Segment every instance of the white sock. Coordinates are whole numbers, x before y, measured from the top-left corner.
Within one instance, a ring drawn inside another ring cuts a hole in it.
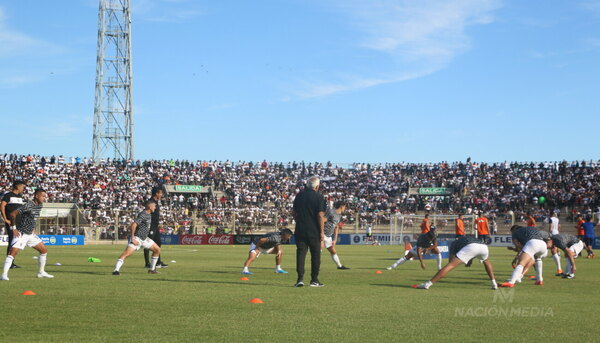
[[[559,254],[553,254],[552,257],[554,260],[557,266],[557,270],[562,270],[561,265],[560,257]]]
[[[45,272],[44,268],[45,268],[47,258],[47,254],[40,254],[38,258],[39,273],[43,273]]]
[[[425,286],[428,288],[432,286],[433,284],[430,279],[429,281],[425,282]]]
[[[124,262],[124,260],[120,259],[118,259],[116,264],[115,267],[115,271],[119,271],[122,266]]]
[[[570,261],[567,257],[566,262],[566,272],[567,274],[571,274],[572,272],[572,266]]]
[[[542,280],[543,282],[542,269],[542,260],[540,259],[535,261],[536,269],[536,280],[541,282]]]
[[[13,263],[14,259],[15,258],[10,255],[9,254],[6,258],[4,263],[2,276],[6,277],[8,276],[8,272]]]
[[[437,254],[436,256],[438,267],[438,271],[442,269],[442,256],[441,254]]]
[[[522,265],[518,265],[514,270],[512,274],[511,278],[509,282],[510,283],[514,284],[517,280],[522,278],[523,270],[524,269]]]
[[[331,254],[331,257],[333,261],[337,266],[338,267],[342,267],[342,265],[340,261],[339,256],[337,254],[333,254],[332,256]]]
[[[249,268],[247,267],[243,267],[243,272],[249,272]]]
[[[159,257],[157,256],[152,256],[151,261],[151,266],[150,270],[154,270],[156,269],[156,265],[158,261]]]
[[[492,280],[491,281],[492,287],[498,288],[497,287],[497,283],[495,279],[494,279]]]
[[[407,259],[403,257],[399,259],[392,265],[392,268],[396,268],[397,266],[401,265],[407,261]]]
[[[277,271],[282,270],[281,265],[276,265],[276,270],[279,270]]]

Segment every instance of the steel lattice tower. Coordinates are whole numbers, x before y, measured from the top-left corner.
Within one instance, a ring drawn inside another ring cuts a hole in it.
[[[96,163],[102,158],[113,157],[117,159],[134,159],[133,124],[132,78],[131,43],[131,25],[130,0],[99,0],[97,56],[95,92],[92,157]]]

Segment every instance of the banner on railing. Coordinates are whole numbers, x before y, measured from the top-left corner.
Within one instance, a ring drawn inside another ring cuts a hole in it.
[[[38,236],[45,245],[84,245],[84,235],[40,235]]]
[[[179,244],[184,245],[230,245],[234,243],[234,235],[180,235],[179,238]]]
[[[0,246],[8,246],[8,236],[6,235],[0,235]]]

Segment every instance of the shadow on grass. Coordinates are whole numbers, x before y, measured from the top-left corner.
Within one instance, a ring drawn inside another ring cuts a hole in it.
[[[186,280],[180,279],[182,280],[176,279],[148,279],[148,281],[170,282],[193,283],[217,284],[241,285],[256,286],[267,286],[278,287],[291,288],[294,286],[291,284],[288,286],[266,283],[260,283],[260,284],[248,282],[227,281],[205,280]]]
[[[393,284],[370,284],[373,286],[385,287],[396,288],[412,288],[411,285]]]

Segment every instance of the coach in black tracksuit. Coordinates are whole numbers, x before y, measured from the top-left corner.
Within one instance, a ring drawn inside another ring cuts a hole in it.
[[[295,287],[300,287],[304,286],[303,279],[305,271],[305,259],[309,248],[311,253],[311,281],[310,286],[315,287],[325,286],[318,279],[320,267],[321,246],[324,239],[324,229],[326,205],[323,195],[317,192],[320,182],[318,177],[314,176],[308,180],[307,188],[296,196],[293,206],[293,215],[296,222],[295,238],[297,247],[297,270],[298,278]]]
[[[160,205],[160,201],[163,195],[163,191],[161,187],[154,187],[152,190],[152,195],[150,200],[154,200],[156,204],[156,210],[151,213],[151,222],[150,229],[148,237],[152,239],[160,248],[161,246],[161,234],[159,228]],[[150,266],[149,256],[150,250],[144,248],[145,267],[149,268]],[[166,264],[164,264],[159,256],[156,266],[159,268],[163,268],[169,266]]]
[[[24,203],[22,195],[25,189],[26,185],[23,181],[15,181],[13,184],[13,190],[5,194],[0,202],[0,212],[4,221],[8,237],[7,256],[10,250],[13,237],[13,232],[10,228],[11,225],[15,225],[18,223],[11,223],[8,217],[8,213],[9,214],[23,205]],[[21,268],[15,264],[14,259],[11,268]]]

